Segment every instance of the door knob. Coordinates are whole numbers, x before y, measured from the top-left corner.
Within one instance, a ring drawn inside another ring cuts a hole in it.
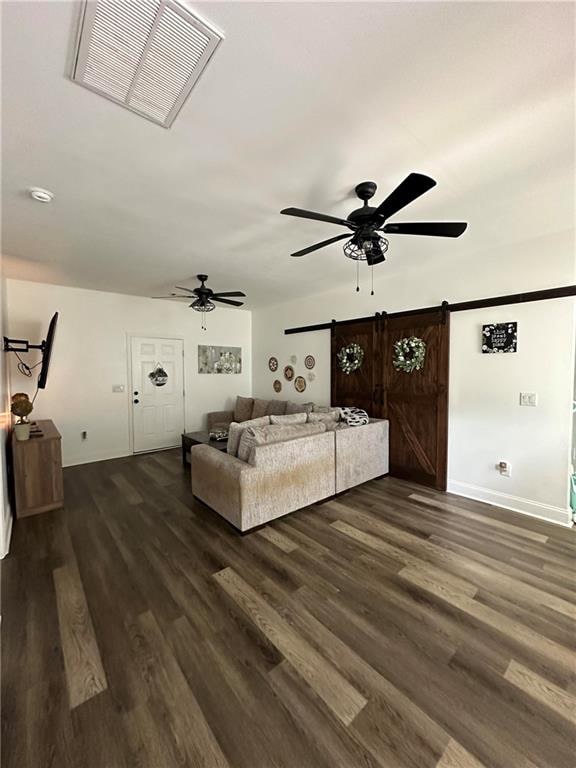
[[[134,404],[138,404],[139,402],[139,400],[137,399],[135,399],[133,400]]]

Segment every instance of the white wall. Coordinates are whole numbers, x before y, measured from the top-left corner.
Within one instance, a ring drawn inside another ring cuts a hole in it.
[[[452,314],[451,322],[449,434],[449,490],[566,524],[571,520],[568,508],[568,480],[571,434],[571,404],[574,370],[574,299],[566,299]],[[369,297],[368,270],[363,264],[361,293],[355,293],[352,267],[349,287],[253,312],[253,387],[255,397],[273,397],[272,382],[277,377],[283,381],[282,396],[294,400],[328,403],[330,398],[330,332],[324,331],[285,336],[284,328],[369,315],[377,311],[392,311],[437,305],[444,299],[453,302],[574,283],[574,236],[566,232],[524,249],[524,272],[515,271],[512,250],[508,262],[500,262],[500,269],[479,269],[471,280],[441,269],[399,277],[389,277],[385,264],[380,267],[374,297]],[[519,350],[516,354],[492,356],[480,354],[479,329],[482,323],[518,320]],[[316,356],[316,380],[299,396],[293,386],[268,370],[267,361],[270,355],[278,357],[281,370],[292,354],[297,356],[296,374],[306,375],[303,362],[306,353]],[[540,402],[536,408],[519,407],[519,391],[538,392]],[[504,478],[496,471],[495,464],[504,459],[512,463],[512,477]]]
[[[11,425],[10,402],[10,395],[6,355],[0,349],[0,502],[1,506],[0,525],[0,557],[4,557],[8,553],[12,523],[12,516],[9,499],[6,454],[6,446],[9,438]],[[6,282],[2,273],[2,259],[0,255],[0,344],[4,335],[6,335],[7,322],[6,303]]]
[[[201,316],[182,303],[21,281],[7,280],[7,291],[9,336],[37,341],[44,337],[49,319],[55,311],[60,312],[59,321],[47,388],[38,394],[33,415],[37,418],[52,418],[62,435],[63,460],[66,466],[130,454],[130,435],[129,416],[132,399],[128,384],[127,340],[129,335],[183,337],[185,354],[186,430],[201,429],[205,412],[232,406],[236,394],[247,395],[251,394],[251,315],[250,311],[219,308],[207,317],[208,331],[200,330]],[[243,370],[241,374],[219,375],[198,374],[196,346],[200,344],[241,346],[243,351]],[[20,374],[11,360],[11,390],[34,393],[36,377],[28,379]],[[113,393],[112,386],[119,384],[125,385],[125,393]],[[38,355],[30,353],[25,360],[30,364],[38,360]],[[85,429],[89,438],[82,442],[81,433]]]

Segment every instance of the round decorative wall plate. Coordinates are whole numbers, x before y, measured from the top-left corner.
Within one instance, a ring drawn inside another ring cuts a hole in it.
[[[297,361],[297,356],[295,355],[291,355],[290,358],[290,362],[292,365],[296,365]]]
[[[297,392],[302,393],[306,388],[306,381],[303,376],[297,376],[294,382],[294,385]]]
[[[311,355],[307,355],[305,358],[304,363],[306,368],[310,370],[314,368],[315,366],[315,358]]]
[[[310,372],[307,374],[307,378],[309,382],[313,382],[315,380],[316,376],[314,372]]]
[[[282,388],[282,384],[280,380],[276,379],[273,383],[273,388],[276,393],[277,393],[281,392]]]
[[[284,378],[288,381],[292,381],[294,377],[294,369],[291,365],[287,365],[284,369]]]
[[[278,367],[278,361],[276,357],[270,357],[268,362],[268,366],[270,370],[270,371],[274,372],[277,371]]]

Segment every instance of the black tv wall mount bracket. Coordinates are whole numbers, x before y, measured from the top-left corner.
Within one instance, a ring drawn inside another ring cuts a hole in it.
[[[14,339],[4,336],[3,338],[4,344],[3,348],[5,352],[12,352],[25,353],[36,349],[44,352],[46,347],[46,342],[43,341],[39,344],[31,344],[28,340]]]

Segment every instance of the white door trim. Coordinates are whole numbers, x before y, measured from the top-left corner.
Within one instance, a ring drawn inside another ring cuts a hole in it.
[[[164,339],[181,341],[183,353],[183,367],[182,371],[183,381],[183,391],[182,395],[183,403],[183,419],[182,430],[184,433],[186,426],[186,374],[185,363],[186,357],[185,350],[186,346],[184,337],[179,335],[153,334],[145,332],[126,332],[126,345],[127,379],[129,386],[127,394],[126,404],[128,409],[129,449],[130,454],[135,455],[134,446],[134,423],[132,401],[134,388],[133,384],[132,359],[132,338],[141,338]]]

